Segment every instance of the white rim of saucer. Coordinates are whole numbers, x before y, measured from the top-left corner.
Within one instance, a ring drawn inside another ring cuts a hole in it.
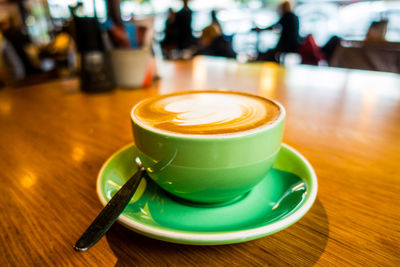
[[[308,200],[296,211],[287,217],[277,222],[264,226],[253,229],[212,233],[214,232],[195,233],[195,231],[187,231],[171,229],[166,230],[162,229],[158,229],[144,224],[139,223],[123,215],[119,216],[118,221],[126,227],[138,232],[150,234],[150,236],[159,237],[164,240],[173,240],[182,243],[182,241],[197,241],[202,243],[223,241],[228,242],[242,239],[245,241],[250,238],[265,235],[272,234],[285,228],[293,224],[303,217],[312,206],[316,198],[318,189],[318,184],[316,174],[312,166],[305,157],[292,147],[286,144],[282,143],[283,146],[290,150],[300,158],[305,163],[311,174],[311,184],[312,184]],[[107,205],[107,201],[101,192],[101,186],[100,177],[109,161],[117,154],[134,144],[130,144],[125,146],[110,156],[100,169],[97,179],[97,184],[96,188],[97,194],[103,206]]]

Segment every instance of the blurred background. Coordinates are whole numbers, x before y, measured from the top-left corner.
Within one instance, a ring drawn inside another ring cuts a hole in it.
[[[280,29],[262,30],[278,22],[281,16],[278,9],[280,1],[274,0],[192,0],[188,2],[191,17],[189,22],[192,35],[184,38],[194,39],[185,46],[174,42],[180,33],[173,35],[168,27],[185,4],[182,0],[83,0],[79,1],[65,0],[0,0],[0,72],[1,84],[8,84],[34,76],[36,80],[76,75],[86,59],[82,59],[82,54],[92,51],[109,51],[115,49],[140,49],[148,47],[156,58],[166,60],[189,59],[199,54],[230,57],[241,62],[257,61],[264,60],[260,55],[276,47],[281,34]],[[298,17],[299,45],[303,44],[306,37],[311,35],[304,47],[311,46],[312,60],[304,60],[304,53],[298,51],[280,54],[275,60],[278,64],[305,64],[399,72],[398,58],[387,66],[375,58],[389,58],[400,53],[400,1],[361,1],[299,0],[292,2],[292,12]],[[374,23],[384,22],[383,37],[365,50],[364,43]],[[221,52],[207,46],[215,40],[216,36],[222,36],[218,48],[223,47]],[[349,46],[351,55],[358,54],[350,63],[344,61]],[[344,49],[332,60],[336,46],[340,46]],[[219,30],[206,29],[216,21]],[[372,57],[372,63],[361,62],[366,57]],[[327,48],[329,54],[324,54]],[[360,49],[364,50],[358,55]]]

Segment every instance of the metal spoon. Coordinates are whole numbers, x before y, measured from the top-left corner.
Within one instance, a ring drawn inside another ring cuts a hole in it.
[[[92,223],[75,244],[74,249],[77,251],[85,251],[96,243],[109,229],[114,223],[127,205],[137,189],[142,177],[146,175],[146,172],[141,163],[137,157],[136,161],[139,167],[137,171],[118,191],[111,199],[100,213],[95,219]]]

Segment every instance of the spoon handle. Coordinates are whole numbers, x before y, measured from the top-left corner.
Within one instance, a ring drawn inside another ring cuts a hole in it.
[[[144,173],[144,168],[140,166],[137,171],[121,188],[111,199],[92,223],[76,243],[74,247],[75,251],[85,251],[97,242],[109,229],[117,219],[131,199],[139,184]]]

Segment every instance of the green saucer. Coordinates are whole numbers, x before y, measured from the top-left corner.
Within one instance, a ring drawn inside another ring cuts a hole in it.
[[[176,243],[200,245],[214,245],[244,242],[272,234],[285,228],[299,220],[311,207],[316,197],[317,191],[317,182],[314,170],[304,157],[288,145],[283,144],[273,168],[265,178],[248,193],[235,201],[225,205],[215,206],[206,206],[189,203],[171,196],[160,188],[150,179],[142,179],[137,191],[118,220],[121,224],[134,231],[153,238]],[[104,206],[115,193],[136,170],[134,159],[137,155],[137,149],[131,144],[114,153],[105,163],[98,176],[97,191],[100,200]]]

